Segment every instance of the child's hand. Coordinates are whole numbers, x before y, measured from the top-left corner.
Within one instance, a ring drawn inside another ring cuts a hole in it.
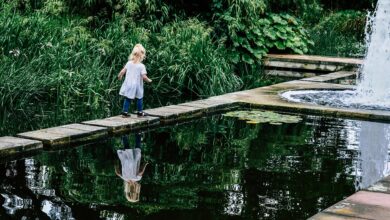
[[[122,80],[122,79],[126,72],[126,68],[124,68],[119,72],[118,77],[118,79],[121,80]]]
[[[153,81],[150,79],[149,78],[147,82],[150,83]]]

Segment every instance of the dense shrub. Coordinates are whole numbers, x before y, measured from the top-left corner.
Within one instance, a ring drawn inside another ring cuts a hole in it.
[[[237,64],[243,62],[250,64],[258,63],[264,55],[266,55],[270,50],[275,49],[282,51],[293,51],[300,54],[307,52],[308,46],[312,42],[308,39],[307,32],[297,18],[287,14],[281,14],[265,13],[266,5],[263,1],[255,1],[243,0],[222,2],[224,1],[214,0],[214,6],[216,23],[221,35],[227,38],[227,44],[230,49],[232,62]]]
[[[363,56],[364,52],[364,33],[366,22],[366,13],[355,11],[339,11],[341,12],[332,13],[324,18],[311,31],[311,36],[315,43],[315,45],[312,49],[312,53],[321,55],[348,56],[356,57]]]

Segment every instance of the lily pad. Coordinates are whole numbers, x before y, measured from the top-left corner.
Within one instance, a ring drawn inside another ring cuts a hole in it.
[[[280,125],[283,123],[297,123],[301,121],[302,119],[301,117],[293,115],[283,114],[278,113],[270,111],[250,110],[246,111],[235,111],[229,112],[222,115],[229,117],[235,117],[239,119],[240,120],[245,120],[249,124],[269,123],[275,125]]]

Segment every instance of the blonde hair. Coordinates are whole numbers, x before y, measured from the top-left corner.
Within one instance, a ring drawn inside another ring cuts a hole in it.
[[[132,52],[129,57],[129,60],[135,62],[133,63],[138,63],[143,61],[146,55],[146,51],[144,47],[140,44],[136,44],[133,49]]]
[[[128,201],[134,203],[139,201],[140,195],[141,184],[140,184],[137,182],[130,181],[128,182],[126,181],[124,182],[125,186],[125,196]]]

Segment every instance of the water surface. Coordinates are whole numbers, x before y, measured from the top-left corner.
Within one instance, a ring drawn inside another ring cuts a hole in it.
[[[304,116],[301,123],[276,125],[266,124],[251,125],[237,119],[214,116],[179,125],[142,132],[139,136],[133,133],[88,146],[73,147],[62,151],[44,151],[32,157],[0,164],[0,219],[20,219],[25,216],[29,219],[72,219],[202,219],[305,219],[326,208],[358,190],[368,186],[388,173],[388,124],[313,116]],[[116,171],[121,174],[121,162],[117,154],[118,150],[133,149],[137,147],[141,149],[140,167],[148,163],[140,180],[130,184],[117,175]],[[129,202],[134,198],[138,198],[139,202]],[[140,146],[135,141],[141,136]]]

